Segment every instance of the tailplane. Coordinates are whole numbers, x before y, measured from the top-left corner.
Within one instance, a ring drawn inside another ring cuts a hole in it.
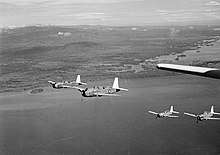
[[[119,87],[118,79],[119,78],[115,77],[112,88],[119,90],[128,91],[128,89],[122,88]]]
[[[173,110],[173,106],[170,107],[170,112],[178,114],[179,112]]]
[[[213,114],[220,115],[220,113],[218,113],[214,112],[214,106],[211,106],[211,111],[209,111]]]
[[[86,83],[81,82],[80,75],[77,75],[76,82],[78,84],[82,85],[86,85]]]

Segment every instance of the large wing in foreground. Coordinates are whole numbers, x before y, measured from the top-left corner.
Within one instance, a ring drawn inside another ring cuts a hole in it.
[[[197,117],[197,115],[184,112],[184,114],[189,116],[196,117]]]
[[[163,70],[173,71],[183,73],[196,75],[208,77],[213,78],[220,79],[220,70],[215,68],[200,67],[190,66],[183,65],[169,64],[157,64],[157,68]]]
[[[103,96],[119,96],[121,95],[113,94],[108,94],[97,92],[95,93],[94,94],[94,95]]]
[[[220,120],[220,118],[215,118],[209,117],[211,118],[206,118],[204,119],[213,120]]]
[[[158,113],[152,111],[148,111],[149,113],[157,115]]]

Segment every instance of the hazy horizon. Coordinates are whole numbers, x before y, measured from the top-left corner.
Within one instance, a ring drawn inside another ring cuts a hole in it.
[[[75,1],[68,0],[64,1],[58,0],[12,0],[9,2],[6,0],[0,0],[0,27],[11,26],[19,27],[18,26],[34,25],[38,24],[43,25],[93,25],[116,26],[126,26],[165,25],[215,25],[220,24],[220,0],[177,0],[170,0],[166,1],[162,0],[117,0],[73,0]]]

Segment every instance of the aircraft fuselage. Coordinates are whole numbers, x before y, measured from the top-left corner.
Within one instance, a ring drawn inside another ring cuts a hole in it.
[[[92,88],[88,88],[83,91],[82,92],[82,96],[85,97],[101,97],[104,95],[98,95],[95,93],[109,94],[113,94],[119,91],[120,90],[109,87],[103,88],[105,87],[97,86],[99,87]]]

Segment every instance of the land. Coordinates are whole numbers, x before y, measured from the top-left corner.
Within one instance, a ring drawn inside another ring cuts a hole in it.
[[[195,119],[184,115],[183,112],[200,114],[214,105],[216,112],[220,112],[220,85],[219,80],[189,75],[180,75],[175,73],[157,70],[155,66],[158,61],[157,56],[181,54],[187,50],[194,49],[196,53],[203,46],[215,44],[220,34],[220,30],[214,30],[215,27],[201,26],[189,27],[185,26],[180,27],[126,27],[86,26],[75,26],[71,27],[61,26],[55,26],[41,27],[33,26],[28,28],[1,29],[1,53],[0,124],[0,154],[7,155],[15,154],[20,155],[65,155],[74,154],[85,155],[92,154],[97,155],[126,154],[130,155],[143,154],[205,154],[212,155],[219,154],[220,125],[218,121],[204,121],[197,124]],[[111,85],[115,76],[119,77],[120,87],[129,88],[129,92],[120,92],[121,97],[85,98],[81,102],[81,94],[75,89],[63,89],[57,90],[50,87],[47,81],[75,80],[77,74],[81,75],[82,80],[88,83],[88,88],[97,85]],[[157,119],[146,111],[151,110],[159,112],[169,109],[172,104],[175,110],[180,111],[180,117],[176,119]],[[220,68],[219,60],[193,61],[189,64]],[[143,64],[141,70],[132,70],[132,66]],[[153,62],[145,62],[151,58]]]
[[[74,80],[77,74],[81,75],[84,81],[97,81],[107,79],[111,79],[117,76],[120,78],[129,79],[164,76],[167,75],[176,75],[175,73],[160,71],[155,68],[155,64],[144,66],[146,68],[142,71],[137,73],[131,69],[131,65],[136,65],[143,62],[147,59],[154,59],[161,55],[167,55],[175,53],[181,53],[187,50],[194,49],[199,49],[200,46],[209,45],[219,39],[220,31],[215,29],[215,27],[199,26],[193,28],[185,26],[181,27],[119,27],[97,26],[75,26],[71,27],[63,26],[47,26],[45,27],[32,26],[28,27],[11,29],[2,29],[0,37],[1,42],[0,47],[0,66],[1,70],[0,87],[0,93],[9,92],[15,92],[35,89],[36,88],[42,88],[48,85],[48,80],[58,81],[69,80]]]

